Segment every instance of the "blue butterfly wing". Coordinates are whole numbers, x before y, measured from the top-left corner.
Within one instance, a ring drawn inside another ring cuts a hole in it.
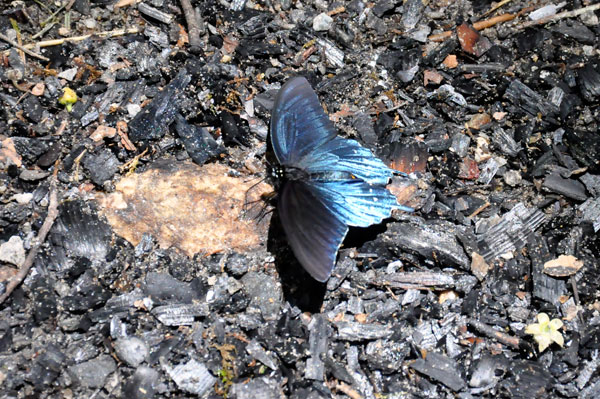
[[[294,77],[285,83],[279,91],[273,108],[270,127],[271,141],[275,155],[281,165],[299,167],[302,159],[311,160],[315,148],[320,146],[337,137],[335,127],[323,110],[317,96],[308,82],[304,77]]]
[[[346,224],[334,213],[330,211],[330,207],[324,205],[322,199],[318,198],[319,194],[309,183],[298,181],[289,181],[283,186],[279,196],[277,209],[289,244],[298,260],[309,274],[318,281],[324,282],[329,278],[334,267],[338,250],[348,230]]]
[[[301,160],[298,166],[309,173],[321,173],[342,172],[349,173],[366,182],[372,184],[386,185],[395,172],[390,169],[378,158],[373,155],[371,151],[363,147],[354,140],[346,139],[336,136],[335,138],[314,148],[312,153],[308,156]]]
[[[308,173],[310,177],[304,181],[292,180],[285,183],[279,195],[278,209],[287,239],[300,263],[316,280],[324,282],[329,278],[333,269],[338,250],[348,230],[348,226],[366,227],[390,217],[393,209],[413,210],[397,203],[396,199],[385,187],[394,172],[368,150],[355,141],[338,137],[334,126],[323,110],[317,96],[304,77],[295,77],[283,85],[276,99],[272,114],[270,132],[273,149],[279,163],[285,167],[294,167]]]
[[[330,181],[310,181],[309,183],[311,190],[324,207],[338,219],[347,225],[359,227],[367,227],[373,224],[377,224],[391,215],[393,209],[399,208],[396,198],[383,186],[369,184],[357,179],[352,180]]]

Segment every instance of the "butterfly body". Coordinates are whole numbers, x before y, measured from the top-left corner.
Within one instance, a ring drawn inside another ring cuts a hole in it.
[[[270,138],[278,164],[271,172],[276,179],[279,193],[277,207],[288,242],[302,266],[318,281],[326,281],[331,274],[339,248],[348,231],[348,226],[366,227],[380,222],[391,215],[393,209],[413,210],[397,203],[396,199],[385,187],[394,172],[368,150],[355,141],[339,137],[334,126],[323,110],[315,93],[306,79],[302,77],[294,77],[284,84],[276,98],[271,119]]]

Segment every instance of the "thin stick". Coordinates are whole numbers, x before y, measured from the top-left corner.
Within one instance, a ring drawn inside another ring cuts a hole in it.
[[[501,343],[514,348],[519,348],[520,344],[520,339],[518,338],[496,330],[486,324],[474,319],[470,319],[466,322],[477,330],[491,338],[495,339]]]
[[[37,47],[48,47],[62,44],[66,42],[76,42],[85,40],[93,36],[104,37],[109,37],[122,36],[122,35],[139,33],[140,29],[137,27],[132,28],[124,29],[119,29],[111,31],[106,31],[97,33],[71,37],[59,39],[56,39],[27,44],[23,46],[23,49],[29,49]]]
[[[23,46],[14,41],[8,37],[1,33],[0,34],[0,39],[1,39],[7,42],[14,47],[19,49],[20,50],[33,57],[47,62],[51,61],[48,58],[36,53],[32,51],[27,48],[27,45]]]
[[[473,28],[479,31],[493,26],[500,23],[512,20],[516,18],[518,14],[510,14],[508,13],[497,16],[491,18],[486,20],[476,22],[473,24]],[[436,42],[440,42],[445,40],[455,34],[455,30],[451,30],[436,34],[432,35],[428,37],[428,40]]]
[[[561,12],[536,21],[532,21],[521,24],[517,29],[523,29],[528,27],[547,23],[556,21],[561,19],[570,18],[576,17],[582,14],[595,11],[600,9],[600,3],[596,4],[574,10]]]
[[[56,176],[58,168],[55,164],[55,172],[51,179],[50,186],[48,213],[41,228],[40,228],[35,245],[31,249],[28,254],[25,261],[21,266],[17,274],[11,279],[6,288],[6,292],[0,297],[0,305],[9,297],[16,287],[20,285],[26,277],[33,264],[38,252],[45,240],[58,214],[57,178]]]
[[[503,0],[493,7],[482,16],[486,16],[494,12],[503,6],[513,0]]]
[[[189,42],[191,47],[201,47],[200,33],[200,29],[198,23],[197,17],[194,9],[191,4],[190,0],[180,0],[180,1],[184,14],[188,26],[188,30]]]

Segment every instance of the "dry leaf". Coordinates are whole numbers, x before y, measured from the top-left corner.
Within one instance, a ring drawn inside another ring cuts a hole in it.
[[[543,272],[548,275],[555,277],[567,277],[573,275],[583,267],[583,262],[571,255],[560,255],[557,259],[551,260],[545,263]]]
[[[456,55],[450,54],[444,59],[443,64],[445,66],[450,69],[456,68],[458,65],[457,59]]]
[[[161,163],[148,171],[126,177],[116,184],[116,192],[109,195],[99,195],[98,199],[103,213],[116,233],[135,245],[139,243],[144,233],[148,233],[155,237],[161,248],[176,247],[191,257],[198,253],[207,255],[227,250],[246,251],[259,247],[265,240],[268,222],[265,217],[260,224],[256,219],[245,219],[241,217],[245,199],[251,205],[253,200],[259,209],[262,205],[260,195],[273,190],[267,183],[261,183],[249,191],[256,181],[251,179],[231,177],[229,168],[219,164],[209,164],[202,166],[186,162],[169,164]]]
[[[98,142],[102,140],[104,138],[108,137],[112,138],[116,135],[117,131],[115,128],[107,126],[101,125],[90,135],[90,137],[93,141]]]
[[[10,138],[3,138],[3,136],[0,136],[0,169],[4,168],[12,164],[20,168],[22,164],[21,157],[16,151],[13,140]]]
[[[425,70],[424,73],[424,86],[427,86],[430,82],[435,84],[439,84],[443,81],[443,76],[441,74],[434,70]]]
[[[31,94],[35,96],[41,96],[43,95],[45,90],[45,86],[43,82],[39,82],[33,86],[31,90]]]
[[[482,256],[476,252],[473,252],[471,255],[472,260],[471,265],[471,271],[478,279],[478,280],[482,281],[489,271],[490,267]]]

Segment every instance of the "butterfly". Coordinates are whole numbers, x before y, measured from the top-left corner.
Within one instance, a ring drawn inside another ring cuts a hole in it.
[[[271,174],[275,177],[278,196],[276,205],[287,240],[299,262],[312,277],[321,282],[327,281],[333,270],[338,251],[350,226],[367,227],[389,217],[395,208],[412,212],[412,208],[398,204],[395,196],[385,188],[389,180],[395,173],[369,151],[354,140],[339,137],[333,124],[324,111],[315,92],[304,77],[297,76],[287,81],[281,88],[275,100],[270,123],[270,140],[278,165],[272,168]]]

